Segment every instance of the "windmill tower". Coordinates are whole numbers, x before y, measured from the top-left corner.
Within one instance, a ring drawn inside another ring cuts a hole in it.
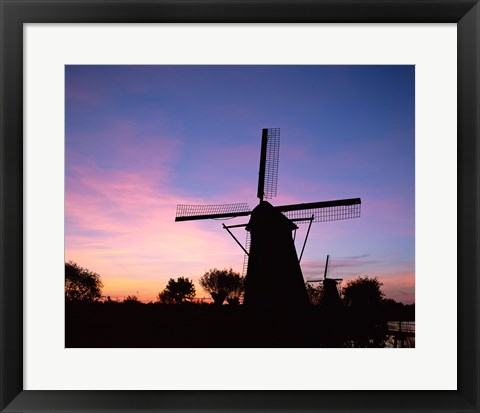
[[[329,254],[327,256],[323,279],[313,279],[306,281],[310,283],[313,282],[319,282],[323,283],[323,292],[321,301],[321,305],[325,307],[332,308],[339,308],[342,304],[341,299],[339,294],[337,286],[343,279],[337,278],[333,279],[331,278],[327,278],[327,273],[329,261]]]
[[[300,306],[309,304],[303,277],[295,247],[292,232],[298,228],[296,223],[319,222],[356,218],[360,216],[361,199],[357,198],[319,202],[274,206],[265,200],[276,196],[278,171],[280,135],[280,129],[262,129],[262,137],[257,195],[259,203],[252,211],[246,203],[236,204],[208,205],[178,205],[175,221],[228,218],[243,216],[251,216],[248,224],[223,226],[232,236],[248,256],[248,263],[245,284],[244,304],[266,306]],[[250,234],[250,250],[246,250],[229,230],[234,227],[244,227]]]

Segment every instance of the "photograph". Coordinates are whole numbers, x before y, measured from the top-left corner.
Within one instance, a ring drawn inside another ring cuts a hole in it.
[[[65,65],[65,348],[386,348],[415,348],[415,65]]]

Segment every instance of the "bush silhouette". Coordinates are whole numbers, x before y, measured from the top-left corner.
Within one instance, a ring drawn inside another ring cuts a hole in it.
[[[140,302],[137,296],[133,295],[128,295],[128,296],[124,298],[123,303],[131,304],[135,304],[140,303]]]
[[[244,291],[244,277],[230,269],[225,269],[221,270],[214,268],[205,273],[201,278],[199,282],[203,289],[211,295],[214,300],[214,304],[218,305],[222,305],[226,298],[228,303],[234,305],[239,303],[239,299]]]
[[[195,288],[193,282],[187,277],[180,277],[176,280],[170,278],[165,289],[158,294],[158,299],[161,303],[168,304],[178,304],[186,302],[191,302],[195,297]]]
[[[311,304],[314,305],[320,305],[322,300],[324,288],[323,289],[323,284],[319,284],[317,287],[313,287],[310,283],[305,283],[308,296]]]
[[[381,289],[382,284],[377,277],[373,278],[367,276],[363,276],[347,282],[343,289],[343,295],[345,303],[347,306],[358,309],[373,309],[378,307],[384,295]]]

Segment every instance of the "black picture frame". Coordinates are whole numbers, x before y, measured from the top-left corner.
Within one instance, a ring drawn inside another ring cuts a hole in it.
[[[237,0],[128,0],[124,1],[94,0],[0,0],[1,40],[1,109],[0,238],[0,292],[1,296],[0,317],[0,408],[2,412],[59,411],[65,412],[96,411],[168,412],[193,411],[220,411],[251,412],[256,411],[389,412],[479,412],[479,263],[479,222],[480,32],[480,0],[286,0],[259,0],[254,2]],[[31,391],[23,390],[23,94],[23,23],[150,23],[154,22],[217,23],[259,22],[264,23],[343,23],[457,23],[458,37],[458,314],[458,390],[454,391]]]

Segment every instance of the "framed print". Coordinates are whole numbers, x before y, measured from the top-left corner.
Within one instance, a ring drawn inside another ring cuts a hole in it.
[[[181,411],[372,410],[478,412],[478,224],[479,6],[477,1],[412,3],[398,1],[330,3],[242,2],[18,2],[2,0],[2,89],[1,411]]]

